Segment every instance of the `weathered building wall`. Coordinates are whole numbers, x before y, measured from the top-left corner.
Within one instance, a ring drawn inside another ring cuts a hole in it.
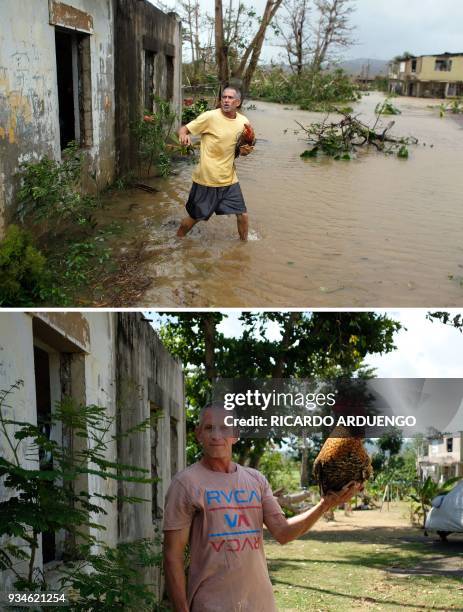
[[[460,431],[452,434],[444,434],[442,438],[438,440],[432,440],[428,447],[427,454],[418,458],[422,478],[430,476],[437,482],[446,480],[453,477],[463,477],[463,432]],[[452,450],[448,452],[448,440],[452,438]]]
[[[97,514],[91,519],[106,531],[93,528],[88,532],[114,547],[118,542],[153,536],[155,524],[159,527],[162,517],[163,498],[173,472],[185,468],[185,430],[182,366],[170,356],[149,324],[137,313],[116,313],[42,312],[33,314],[21,313],[0,313],[0,391],[21,379],[25,382],[11,397],[11,416],[36,424],[40,390],[37,385],[50,386],[50,408],[64,396],[70,396],[83,405],[95,404],[106,407],[106,414],[113,422],[109,434],[121,433],[147,419],[155,413],[159,416],[146,431],[131,434],[118,443],[111,442],[106,454],[107,460],[146,468],[146,478],[155,475],[164,479],[155,485],[119,483],[113,480],[104,480],[95,475],[85,475],[78,484],[80,490],[102,494],[128,494],[149,500],[138,505],[103,501],[107,514]],[[36,351],[46,352],[49,368],[46,381],[37,374]],[[9,590],[13,578],[7,571],[0,575],[0,590]],[[64,534],[56,538],[56,559],[60,558],[64,544]],[[55,439],[66,441],[66,432],[56,430],[51,433]],[[9,456],[0,433],[0,454]],[[42,548],[37,555],[37,567],[42,568]],[[146,576],[150,581],[157,580],[160,585],[159,575]],[[0,499],[7,493],[0,485]],[[57,578],[58,570],[52,574],[51,579]]]
[[[172,107],[180,119],[181,105],[181,24],[178,17],[173,13],[165,14],[145,0],[115,0],[115,60],[116,118],[116,139],[119,173],[124,174],[137,166],[137,144],[130,127],[143,116],[147,94],[147,79],[153,83],[153,93],[161,98],[170,100]],[[149,61],[153,61],[153,78],[146,79],[149,74]]]
[[[444,98],[461,96],[463,92],[463,54],[459,55],[432,55],[419,57],[391,63],[389,71],[389,91],[411,96]],[[436,60],[452,61],[451,70],[436,70]],[[412,71],[412,63],[416,63],[416,69]]]
[[[32,319],[23,313],[9,313],[8,316],[0,315],[0,393],[3,393],[22,379],[25,383],[6,399],[5,403],[12,407],[1,406],[5,418],[14,419],[20,416],[22,420],[37,424],[37,417],[35,407],[35,384],[33,376],[24,376],[24,372],[34,372],[34,366],[32,344]],[[0,572],[0,591],[12,591],[13,576],[11,572]],[[5,439],[0,433],[0,455],[12,461],[13,455]],[[36,463],[31,455],[25,456],[24,449],[20,449],[20,459],[28,469],[34,469]],[[6,501],[6,493],[0,486],[0,501]],[[19,571],[25,570],[26,564],[17,563]],[[0,538],[0,545],[4,545],[7,538]],[[10,350],[15,346],[21,346],[23,350]],[[17,545],[22,543],[17,539],[13,539],[13,543]],[[14,402],[10,399],[14,398]]]
[[[161,482],[157,483],[152,507],[127,506],[119,516],[119,535],[122,540],[152,536],[152,528],[146,528],[156,519],[161,519],[165,493],[173,473],[185,467],[185,440],[183,374],[179,363],[174,361],[147,321],[143,321],[142,315],[134,313],[119,313],[117,329],[117,389],[120,412],[120,426],[123,431],[150,417],[152,421],[150,429],[138,438],[136,448],[129,439],[121,441],[119,452],[122,461],[129,461],[141,466],[151,465]],[[125,494],[147,497],[147,485],[127,483],[122,485]],[[143,512],[149,512],[149,519],[145,516]]]
[[[418,75],[418,78],[423,81],[433,81],[454,82],[463,81],[463,55],[459,56],[448,57],[448,59],[452,61],[452,67],[450,71],[441,71],[435,70],[435,63],[436,59],[441,59],[442,56],[423,56],[421,69]],[[442,59],[447,59],[443,55]]]
[[[114,174],[114,70],[113,47],[113,0],[68,0],[65,4],[49,0],[2,0],[1,7],[0,56],[0,237],[5,224],[14,214],[15,194],[18,184],[17,172],[21,161],[37,160],[44,155],[60,159],[60,119],[59,115],[55,29],[64,27],[67,32],[78,32],[81,37],[88,38],[89,57],[84,62],[85,79],[88,84],[82,104],[86,105],[81,121],[82,132],[85,126],[85,152],[88,159],[88,174],[93,176],[100,186],[112,181]],[[93,179],[88,181],[88,188],[94,183]]]

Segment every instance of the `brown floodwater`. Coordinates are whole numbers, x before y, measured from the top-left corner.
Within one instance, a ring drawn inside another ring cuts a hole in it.
[[[129,221],[131,231],[120,244],[123,251],[134,238],[145,241],[149,256],[144,263],[146,274],[155,279],[137,306],[182,307],[311,307],[461,306],[463,302],[463,242],[462,238],[463,198],[463,122],[451,116],[441,119],[437,109],[427,107],[440,101],[396,97],[393,102],[403,111],[401,115],[383,118],[383,124],[395,119],[392,135],[415,135],[421,144],[411,147],[408,161],[383,155],[371,150],[350,161],[336,161],[328,158],[300,159],[306,144],[296,121],[305,125],[322,119],[323,115],[270,103],[254,102],[256,107],[245,111],[255,128],[258,141],[253,155],[237,160],[237,170],[250,217],[250,241],[242,244],[237,238],[235,217],[214,216],[208,223],[200,222],[183,241],[175,238],[175,230],[184,214],[184,206],[191,183],[192,164],[182,164],[175,176],[154,183],[160,192],[153,194],[132,190],[115,196],[110,209],[113,219]],[[374,123],[374,106],[385,96],[372,92],[353,107],[364,121]]]

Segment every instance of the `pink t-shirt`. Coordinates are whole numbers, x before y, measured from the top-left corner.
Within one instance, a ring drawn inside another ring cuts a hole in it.
[[[190,527],[190,562],[188,584],[188,600],[191,612],[268,612],[277,611],[263,548],[263,523],[269,515],[282,513],[281,508],[273,495],[268,482],[258,470],[237,465],[235,473],[225,473],[209,470],[199,462],[175,475],[167,492],[164,517],[164,530],[173,530]]]

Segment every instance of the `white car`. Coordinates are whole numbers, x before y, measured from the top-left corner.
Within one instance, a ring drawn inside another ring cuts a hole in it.
[[[463,533],[463,480],[460,480],[450,492],[445,495],[439,495],[432,500],[432,507],[426,518],[425,529],[435,531],[444,541],[450,533],[459,532]]]

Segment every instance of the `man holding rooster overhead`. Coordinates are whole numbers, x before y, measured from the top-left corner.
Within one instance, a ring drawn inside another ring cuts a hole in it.
[[[248,236],[248,215],[236,173],[234,159],[239,155],[247,155],[252,151],[255,141],[254,132],[247,118],[236,112],[241,102],[241,92],[234,87],[226,87],[222,92],[220,108],[205,112],[189,123],[181,127],[178,132],[180,144],[187,146],[192,144],[190,135],[201,135],[200,161],[193,173],[193,183],[186,206],[188,217],[183,219],[177,232],[177,237],[184,237],[199,220],[208,220],[213,213],[220,215],[233,214],[237,216],[238,232],[241,240],[246,241]]]

